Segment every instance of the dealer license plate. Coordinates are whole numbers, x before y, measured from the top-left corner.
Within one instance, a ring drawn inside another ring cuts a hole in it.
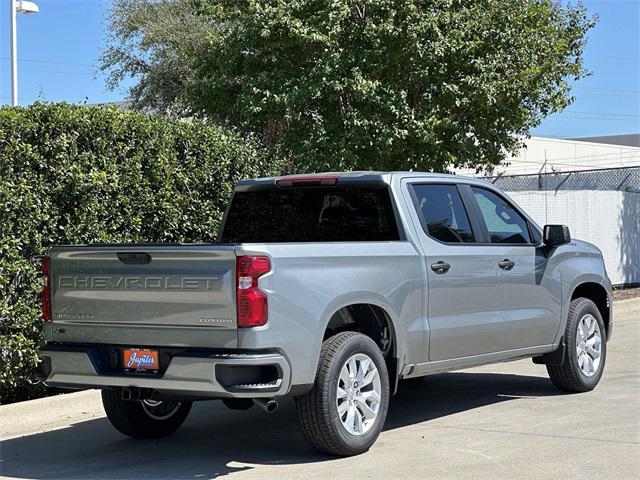
[[[125,348],[123,351],[123,366],[125,371],[159,371],[159,359],[158,350],[130,348]]]

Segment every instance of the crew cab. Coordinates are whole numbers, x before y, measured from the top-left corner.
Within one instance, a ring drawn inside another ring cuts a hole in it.
[[[41,376],[50,387],[100,388],[107,417],[118,431],[135,438],[155,438],[173,433],[186,419],[193,401],[220,399],[230,408],[246,409],[256,404],[271,413],[283,396],[294,396],[303,436],[316,448],[334,455],[352,455],[366,451],[378,437],[386,418],[389,401],[400,380],[452,370],[528,357],[546,365],[551,381],[563,391],[582,392],[594,389],[602,375],[612,326],[611,287],[600,251],[593,245],[570,238],[567,226],[549,225],[541,228],[501,190],[482,180],[449,175],[408,172],[350,172],[244,180],[237,183],[215,244],[97,244],[53,247],[41,264],[47,281],[42,297],[46,344],[41,351]]]

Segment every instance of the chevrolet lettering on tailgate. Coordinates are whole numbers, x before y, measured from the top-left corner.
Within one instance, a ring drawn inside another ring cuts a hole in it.
[[[117,277],[95,276],[60,276],[58,279],[58,288],[86,289],[154,289],[158,290],[167,289],[193,289],[197,290],[204,289],[213,289],[219,278],[213,277],[183,277],[179,276],[175,277],[165,276],[123,276]]]

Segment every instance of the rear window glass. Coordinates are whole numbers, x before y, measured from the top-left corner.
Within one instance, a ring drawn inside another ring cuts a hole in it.
[[[224,243],[328,242],[353,241],[390,241],[399,240],[399,234],[391,201],[388,186],[372,187],[347,185],[326,187],[287,187],[234,193],[220,239]]]

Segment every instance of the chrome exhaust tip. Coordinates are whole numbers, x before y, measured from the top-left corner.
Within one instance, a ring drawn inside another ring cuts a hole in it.
[[[253,402],[267,413],[272,414],[270,413],[274,413],[278,410],[279,406],[278,401],[272,398],[271,399],[257,398],[253,398]]]

